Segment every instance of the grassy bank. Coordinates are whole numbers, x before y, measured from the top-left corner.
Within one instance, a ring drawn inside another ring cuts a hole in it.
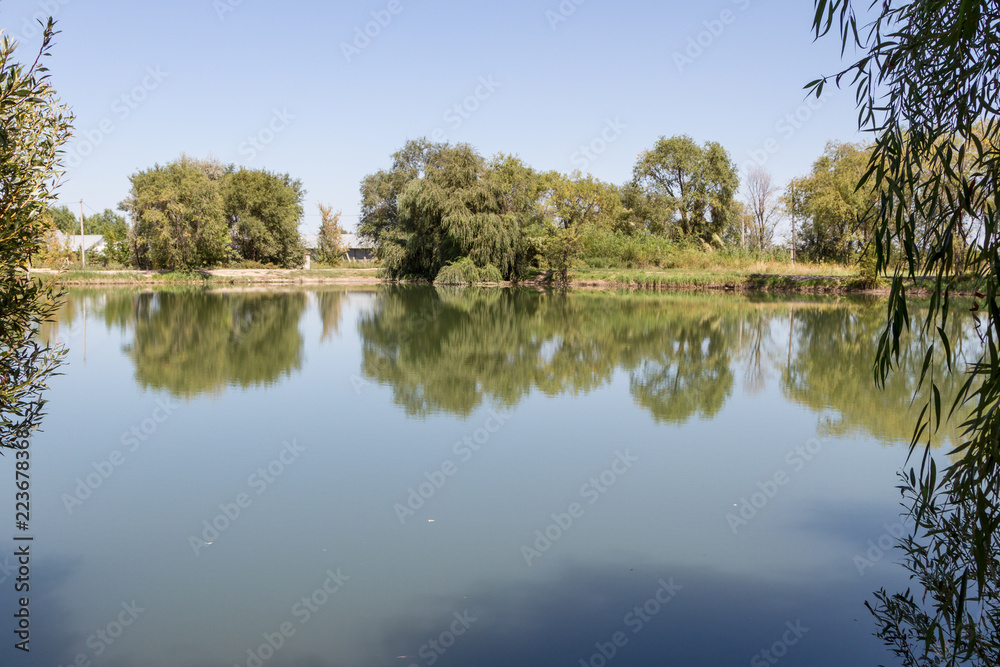
[[[571,287],[585,289],[712,290],[729,291],[842,293],[847,292],[886,292],[889,286],[885,280],[873,287],[860,280],[854,267],[830,264],[785,263],[774,261],[741,264],[717,261],[705,266],[639,269],[605,268],[579,268],[571,273]],[[186,273],[120,270],[70,269],[59,272],[44,269],[33,271],[33,275],[54,278],[58,283],[69,286],[113,286],[130,287],[180,285],[213,287],[267,285],[374,285],[383,282],[378,276],[378,269],[342,267],[327,269],[294,270],[272,269],[219,269]],[[552,275],[539,271],[524,283],[548,287]],[[972,293],[975,285],[970,281],[954,293]],[[931,285],[910,284],[912,291]]]

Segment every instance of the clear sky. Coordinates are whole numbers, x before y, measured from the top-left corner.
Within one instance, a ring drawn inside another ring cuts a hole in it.
[[[473,144],[484,156],[511,152],[538,170],[582,171],[616,184],[629,180],[637,155],[662,136],[688,134],[698,142],[719,141],[744,171],[755,156],[781,184],[806,172],[829,140],[858,141],[852,92],[835,93],[806,107],[805,83],[840,67],[839,43],[829,38],[815,44],[811,37],[812,1],[712,0],[705,2],[653,2],[637,0],[514,0],[486,3],[445,0],[371,0],[331,3],[308,0],[176,0],[160,3],[113,0],[1,0],[0,26],[22,41],[20,60],[28,60],[41,42],[33,16],[53,14],[61,31],[48,63],[60,97],[77,115],[75,135],[68,146],[67,172],[58,197],[76,213],[83,198],[86,214],[114,207],[128,194],[130,174],[185,154],[292,174],[307,190],[303,232],[315,231],[317,201],[343,210],[347,229],[356,226],[361,178],[392,163],[390,156],[408,139],[422,137]]]

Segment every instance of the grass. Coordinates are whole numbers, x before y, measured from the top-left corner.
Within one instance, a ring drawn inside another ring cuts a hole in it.
[[[641,288],[658,288],[681,287],[747,289],[792,289],[796,290],[849,288],[856,279],[856,271],[851,267],[841,265],[790,263],[773,260],[760,260],[742,264],[732,259],[703,253],[709,257],[694,266],[658,269],[634,269],[630,270],[582,268],[573,272],[573,279],[580,282],[611,283],[617,285]]]
[[[763,254],[726,250],[707,251],[674,246],[667,263],[672,266],[656,267],[593,267],[594,260],[581,260],[571,273],[572,281],[581,286],[638,289],[708,289],[742,291],[846,292],[871,290],[859,276],[857,267],[830,263],[791,263],[777,253]],[[365,265],[291,270],[270,270],[220,269],[213,272],[160,272],[71,267],[59,273],[46,271],[37,275],[54,278],[60,284],[107,286],[185,285],[198,287],[230,285],[376,282],[379,268],[370,264]],[[954,285],[953,294],[971,294],[977,289],[973,277]],[[932,280],[909,284],[911,290],[931,288]],[[883,279],[874,289],[888,289],[888,282]]]

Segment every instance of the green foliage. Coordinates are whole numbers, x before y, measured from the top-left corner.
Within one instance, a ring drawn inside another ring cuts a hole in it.
[[[103,236],[105,247],[99,258],[106,265],[110,263],[123,266],[131,264],[131,249],[129,241],[129,231],[126,219],[122,216],[115,213],[110,209],[106,209],[103,213],[84,217],[84,234],[99,234]]]
[[[530,171],[519,171],[502,161],[498,174],[468,145],[431,144],[424,141],[410,142],[394,156],[394,168],[389,172],[379,172],[366,178],[362,185],[363,202],[359,233],[375,241],[377,256],[387,277],[433,279],[448,262],[467,256],[476,266],[494,265],[506,278],[518,278],[526,269],[533,249],[523,230],[532,222],[532,211],[525,209],[522,187],[530,192]]]
[[[617,227],[624,211],[618,190],[613,186],[602,182],[589,175],[584,177],[577,171],[570,177],[554,174],[547,175],[547,189],[544,193],[544,211],[547,223],[541,245],[542,254],[549,268],[558,271],[563,282],[568,281],[568,272],[582,251],[582,235],[588,230],[609,231]]]
[[[496,283],[503,282],[503,276],[497,268],[490,264],[481,268],[476,266],[469,258],[463,257],[446,265],[441,269],[434,280],[434,284],[451,285],[465,285],[479,283]]]
[[[786,191],[784,198],[786,205],[800,222],[797,249],[803,259],[854,263],[871,237],[870,215],[877,201],[877,195],[869,184],[858,189],[859,181],[866,171],[872,148],[862,144],[829,142],[823,155],[814,163],[809,176],[795,180]]]
[[[131,215],[135,258],[139,268],[193,270],[241,260],[289,268],[301,266],[305,251],[297,228],[303,215],[302,202],[304,195],[300,182],[285,174],[223,166],[215,160],[196,160],[183,155],[170,164],[138,172],[131,177],[132,187],[129,196],[119,207]]]
[[[52,286],[30,278],[26,272],[31,256],[43,248],[45,233],[52,228],[45,218],[54,197],[53,192],[58,175],[59,149],[69,136],[72,117],[58,101],[44,64],[55,33],[53,20],[49,19],[44,31],[39,55],[28,68],[15,60],[16,44],[5,34],[0,41],[0,115],[3,119],[0,147],[0,250],[0,448],[19,447],[40,424],[44,404],[43,392],[47,379],[57,370],[62,353],[47,346],[34,335],[36,331],[52,314],[60,296]]]
[[[332,207],[321,204],[318,205],[321,217],[321,222],[318,237],[318,246],[316,250],[316,260],[330,266],[338,263],[345,250],[343,246],[342,237],[343,231],[340,225],[341,212],[333,213]]]
[[[699,147],[690,137],[683,135],[669,138],[661,137],[651,151],[643,151],[633,171],[634,183],[643,189],[649,201],[644,207],[662,211],[644,222],[646,227],[657,234],[661,228],[679,238],[696,237],[711,243],[713,235],[721,235],[735,214],[734,198],[740,184],[737,169],[728,152],[717,142],[708,142]]]
[[[46,228],[40,245],[30,258],[31,266],[58,269],[62,269],[79,260],[79,254],[73,251],[65,238],[59,238],[54,230]]]
[[[671,254],[676,247],[675,243],[666,237],[645,233],[627,234],[621,231],[609,231],[591,227],[582,232],[580,241],[581,245],[580,254],[582,263],[593,268],[638,268],[661,267],[668,265]]]
[[[304,194],[300,181],[292,179],[288,174],[279,175],[262,170],[240,169],[227,172],[220,181],[221,196],[233,250],[244,259],[287,268],[299,267],[303,264],[305,252],[298,229],[303,213],[302,202]]]
[[[44,217],[45,217],[52,228],[69,235],[80,234],[80,228],[79,221],[66,204],[59,206],[50,207]]]
[[[435,283],[448,285],[471,284],[479,282],[480,278],[480,270],[468,257],[462,257],[457,260],[446,264],[439,272],[434,280]]]
[[[484,283],[498,283],[503,282],[503,276],[498,268],[497,268],[491,264],[488,264],[480,268],[479,278],[479,282]]]
[[[878,272],[900,265],[894,278],[875,368],[877,381],[884,382],[899,365],[911,325],[924,337],[920,402],[923,408],[912,437],[911,456],[924,444],[919,469],[911,467],[902,488],[916,531],[901,543],[905,563],[918,590],[891,594],[881,591],[871,609],[879,626],[879,634],[906,665],[948,664],[995,665],[998,661],[1000,605],[996,594],[999,578],[996,555],[1000,550],[1000,462],[998,455],[1000,388],[1000,280],[998,181],[1000,177],[1000,129],[996,106],[996,75],[1000,68],[1000,39],[996,29],[1000,8],[995,1],[943,0],[931,3],[886,2],[875,6],[868,33],[860,33],[850,0],[817,0],[814,29],[818,37],[836,27],[845,50],[851,40],[862,55],[835,79],[851,81],[858,97],[860,128],[876,135],[868,167],[858,182],[876,193],[873,236]],[[968,273],[976,277],[977,289],[973,335],[983,343],[971,364],[958,354],[947,324],[955,317],[950,292]],[[963,438],[950,465],[939,473],[926,439],[950,418],[963,419]],[[903,279],[916,280],[926,275],[932,292],[929,308],[919,318],[911,315]],[[929,369],[943,365],[968,370],[955,401],[942,400],[939,377]],[[811,84],[819,95],[827,80],[821,79]]]
[[[389,171],[381,170],[364,178],[360,187],[362,198],[360,220],[358,234],[376,244],[376,252],[381,257],[381,253],[395,254],[388,243],[400,226],[398,200],[406,186],[412,181],[422,177],[433,145],[425,140],[409,140],[404,147],[392,155],[393,165]],[[381,247],[384,239],[387,243],[387,248]]]
[[[227,258],[228,232],[219,185],[196,165],[182,159],[165,166],[156,165],[151,169],[137,172],[130,177],[132,185],[130,194],[120,207],[129,213],[132,219],[136,261],[141,269],[176,269],[189,270],[213,266]]]

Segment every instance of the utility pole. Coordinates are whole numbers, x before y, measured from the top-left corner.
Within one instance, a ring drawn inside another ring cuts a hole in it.
[[[80,240],[81,250],[80,249],[82,269],[86,267],[85,252],[84,225],[84,221],[83,200],[81,199],[79,203],[80,205]]]
[[[795,259],[796,238],[795,231],[795,220],[796,198],[795,184],[793,180],[791,187],[792,197],[792,204],[791,229],[792,233],[791,256],[791,263],[794,267]]]

